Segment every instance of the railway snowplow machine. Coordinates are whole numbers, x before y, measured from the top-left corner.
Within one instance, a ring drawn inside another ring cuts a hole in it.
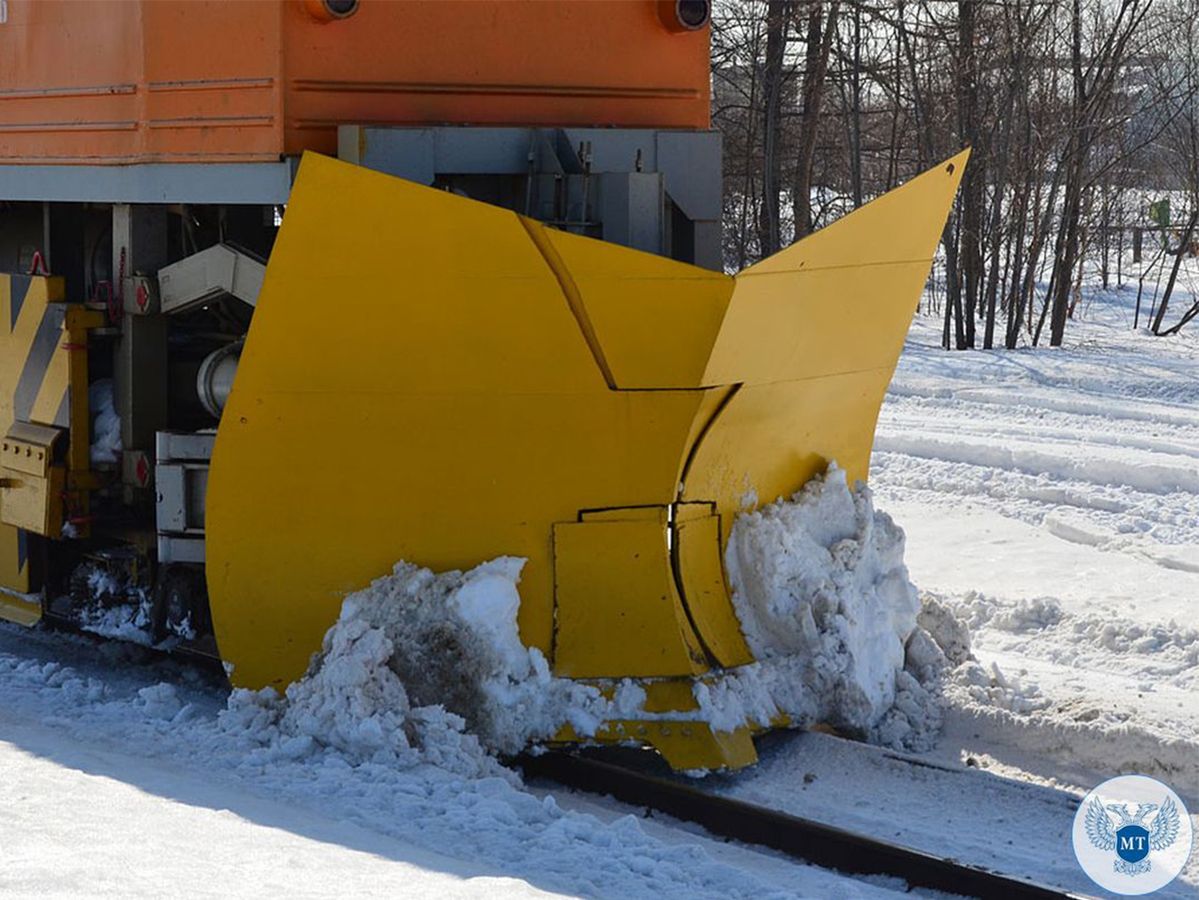
[[[508,3],[489,6],[486,22],[469,21],[472,4],[265,1],[234,4],[93,3],[68,12],[115,16],[104,26],[146,52],[138,72],[75,71],[91,87],[67,89],[14,45],[28,87],[5,102],[28,127],[0,133],[0,269],[0,338],[0,617],[31,626],[44,617],[81,622],[100,632],[141,628],[149,640],[221,658],[235,686],[282,688],[302,675],[346,596],[405,560],[436,570],[463,569],[502,555],[525,558],[518,623],[523,642],[543,652],[555,674],[601,687],[632,678],[646,689],[645,717],[606,722],[591,736],[563,727],[555,742],[639,743],[656,748],[674,768],[735,768],[755,761],[751,723],[719,733],[693,717],[695,684],[753,662],[732,606],[722,555],[736,514],[793,493],[835,459],[851,479],[865,479],[876,418],[967,159],[964,152],[736,276],[719,273],[719,142],[708,126],[706,3]],[[60,31],[63,4],[9,1],[0,55],[15,23],[47,47],[88,30]],[[456,68],[428,48],[401,58],[378,50],[416,34],[455,36]],[[258,32],[278,51],[250,61],[217,46],[229,27]],[[81,139],[64,106],[95,119],[100,136]],[[518,50],[551,36],[549,70]],[[103,131],[129,97],[130,134]],[[184,48],[184,36],[218,53],[204,57]],[[114,627],[115,609],[135,611]]]

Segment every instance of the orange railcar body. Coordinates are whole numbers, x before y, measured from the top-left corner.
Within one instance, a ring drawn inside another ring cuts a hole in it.
[[[323,22],[298,0],[7,0],[5,21],[0,22],[0,163],[125,164],[156,162],[248,162],[274,160],[309,149],[334,154],[337,124],[431,125],[436,124],[603,126],[703,129],[709,125],[708,32],[671,31],[663,23],[656,0],[363,0],[350,18]]]

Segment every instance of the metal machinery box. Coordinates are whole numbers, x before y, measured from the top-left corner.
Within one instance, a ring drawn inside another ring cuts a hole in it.
[[[63,511],[62,496],[65,485],[66,467],[54,462],[55,447],[64,431],[48,426],[17,422],[0,441],[0,485],[2,497],[0,520],[5,524],[45,536],[59,537],[63,526]]]

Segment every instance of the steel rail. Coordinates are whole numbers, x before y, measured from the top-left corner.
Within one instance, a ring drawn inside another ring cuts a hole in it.
[[[805,862],[850,874],[892,876],[904,880],[908,885],[960,895],[999,900],[1040,900],[1083,897],[1056,888],[944,858],[782,812],[715,795],[677,781],[648,774],[608,762],[552,750],[536,756],[526,755],[516,760],[526,776],[546,779],[573,789],[607,795],[632,806],[643,807],[704,827],[711,834],[777,850]]]

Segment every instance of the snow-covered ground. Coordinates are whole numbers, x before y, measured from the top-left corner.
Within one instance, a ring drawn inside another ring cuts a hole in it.
[[[1131,331],[1130,293],[1095,294],[1060,350],[947,354],[939,349],[939,322],[919,317],[880,419],[872,476],[875,499],[907,532],[907,564],[932,613],[951,614],[970,626],[972,660],[961,646],[945,685],[945,730],[934,750],[914,755],[814,733],[769,735],[757,769],[697,782],[707,788],[1085,893],[1095,890],[1073,861],[1068,832],[1080,795],[1109,774],[1135,770],[1164,779],[1199,813],[1199,369],[1199,331],[1160,341]],[[525,784],[487,755],[454,717],[415,706],[366,670],[330,669],[287,709],[246,694],[229,703],[215,679],[133,647],[0,624],[0,892],[13,895],[122,896],[535,895],[706,897],[888,897],[905,893],[896,881],[851,878],[720,840],[660,818],[644,818],[610,801]],[[342,713],[338,692],[399,709],[391,734]],[[1199,898],[1199,865],[1195,859],[1165,896]],[[370,630],[349,623],[338,638],[372,651]],[[385,668],[386,653],[375,645],[377,668]]]
[[[226,709],[224,693],[211,680],[175,663],[141,659],[138,649],[0,625],[0,892],[7,896],[308,896],[527,896],[546,892],[582,896],[788,897],[889,897],[902,895],[902,885],[877,879],[857,880],[636,817],[601,802],[531,791],[469,740],[449,734],[430,746],[440,757],[389,765],[303,740],[267,740],[261,710],[249,701]]]
[[[913,580],[933,603],[970,626],[972,659],[947,675],[944,731],[935,750],[916,756],[854,745],[821,734],[775,735],[761,742],[762,764],[750,773],[709,779],[712,790],[1085,893],[1097,890],[1077,866],[1070,848],[1070,830],[1080,796],[1110,775],[1138,771],[1168,782],[1199,820],[1199,639],[1199,332],[1160,340],[1132,331],[1134,289],[1093,292],[1082,319],[1069,325],[1066,348],[946,354],[940,347],[940,320],[918,316],[880,418],[870,479],[877,503],[907,531],[906,561]],[[1182,877],[1159,896],[1199,898],[1199,859],[1192,858]],[[1186,294],[1174,301],[1179,313],[1190,301]]]
[[[879,422],[871,473],[877,503],[906,528],[906,559],[914,582],[969,624],[978,666],[949,680],[946,732],[932,758],[1042,785],[1071,798],[1064,811],[1072,816],[1074,798],[1110,774],[1135,771],[1165,780],[1199,813],[1199,330],[1159,339],[1132,330],[1136,285],[1092,293],[1063,348],[945,354],[939,347],[939,323],[918,317]],[[1069,834],[1069,818],[1046,807],[1040,834]],[[1193,857],[1175,891],[1199,897],[1199,860]],[[1071,868],[1068,839],[1042,841],[1045,856],[1062,853]],[[1181,284],[1191,286],[1199,277],[1199,263],[1191,261]],[[1190,304],[1189,292],[1173,300],[1176,316]],[[980,816],[989,824],[979,834],[1000,827],[989,814]]]

